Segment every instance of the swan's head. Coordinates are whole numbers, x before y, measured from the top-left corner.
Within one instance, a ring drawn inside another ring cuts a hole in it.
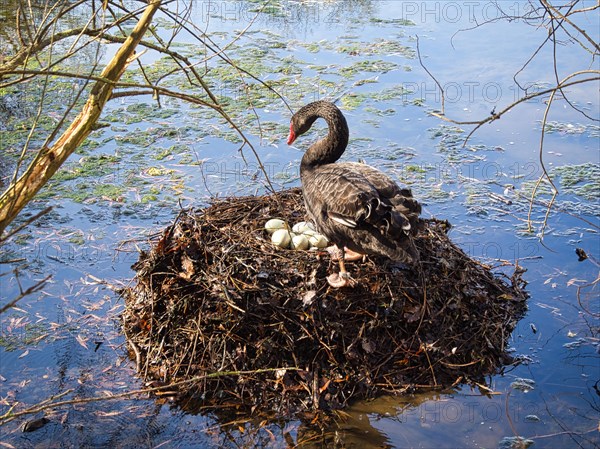
[[[298,117],[298,113],[292,117],[290,125],[290,132],[288,137],[287,144],[290,145],[301,135],[309,130],[316,119],[316,117]]]
[[[318,117],[312,114],[307,114],[308,111],[304,108],[301,108],[292,118],[290,124],[290,131],[287,142],[289,146],[301,135],[307,132],[312,126],[314,122]]]

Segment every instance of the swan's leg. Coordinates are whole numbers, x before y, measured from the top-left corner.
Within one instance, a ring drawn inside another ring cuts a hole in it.
[[[326,278],[330,286],[334,288],[351,287],[355,286],[356,282],[355,280],[351,278],[345,267],[345,251],[343,247],[340,249],[338,246],[336,253],[340,268],[340,272],[331,275]]]
[[[345,261],[356,261],[364,259],[365,255],[356,252],[344,247],[344,257],[343,255]],[[339,260],[339,248],[335,245],[326,248],[326,251],[329,252],[333,260]]]
[[[344,259],[346,261],[353,261],[364,260],[366,256],[365,255],[351,250],[347,248],[344,248],[345,252]]]

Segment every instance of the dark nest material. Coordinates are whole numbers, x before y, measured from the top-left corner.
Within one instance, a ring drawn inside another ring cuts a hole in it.
[[[375,257],[346,265],[359,286],[352,289],[331,290],[325,279],[330,270],[339,269],[327,254],[274,248],[262,226],[268,219],[279,216],[291,224],[304,220],[304,205],[299,188],[268,196],[229,198],[200,211],[183,211],[133,267],[137,270],[136,285],[127,291],[123,325],[141,376],[153,385],[178,384],[170,392],[186,409],[201,410],[208,408],[288,416],[306,412],[344,407],[352,399],[367,398],[384,393],[399,393],[420,388],[444,388],[460,383],[485,384],[485,378],[512,361],[506,351],[508,338],[525,309],[525,295],[519,269],[510,277],[492,274],[490,268],[470,258],[447,238],[448,222],[426,220],[416,242],[421,258],[420,265],[404,270],[392,267],[387,260]]]

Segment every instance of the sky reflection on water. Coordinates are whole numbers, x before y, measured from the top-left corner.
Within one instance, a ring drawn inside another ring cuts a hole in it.
[[[499,258],[524,265],[531,295],[528,314],[519,322],[511,340],[515,353],[530,361],[490,379],[490,397],[466,386],[447,393],[429,393],[357,404],[349,412],[349,419],[330,431],[347,447],[494,447],[515,432],[536,442],[534,447],[600,446],[597,429],[599,416],[598,295],[595,286],[581,289],[581,303],[597,315],[591,316],[578,304],[577,287],[596,280],[599,268],[588,260],[578,263],[574,248],[581,247],[598,259],[600,251],[597,229],[579,219],[580,210],[596,212],[583,217],[598,225],[598,203],[573,194],[560,196],[555,208],[568,212],[551,214],[544,242],[523,232],[527,211],[508,187],[535,181],[542,171],[537,155],[544,101],[535,99],[476,132],[465,149],[461,146],[466,133],[436,132],[443,123],[425,112],[440,107],[437,86],[415,59],[417,34],[425,65],[447,90],[446,115],[459,120],[477,120],[521,96],[512,78],[546,33],[521,21],[499,21],[468,31],[456,32],[496,16],[491,2],[422,2],[368,1],[298,3],[281,1],[282,10],[264,11],[238,46],[260,47],[259,38],[286,44],[272,51],[279,58],[294,57],[302,71],[289,77],[291,107],[296,110],[303,102],[323,97],[343,98],[404,87],[411,92],[385,101],[369,97],[356,108],[344,108],[351,128],[351,146],[344,158],[362,158],[408,183],[426,204],[425,213],[452,221],[452,238],[472,257],[496,264]],[[137,259],[136,242],[170,222],[176,212],[172,193],[157,203],[143,204],[133,210],[118,202],[82,203],[64,200],[51,216],[32,229],[30,240],[6,249],[29,261],[28,271],[19,275],[24,286],[50,273],[54,280],[37,296],[25,299],[19,306],[23,311],[2,316],[2,335],[54,332],[38,344],[0,349],[1,372],[0,397],[34,403],[73,387],[83,398],[100,392],[139,388],[132,362],[125,357],[122,337],[117,319],[122,302],[104,283],[123,286],[134,276],[130,266]],[[19,447],[56,447],[51,441],[74,447],[156,447],[162,444],[175,447],[263,446],[280,447],[287,434],[299,440],[306,430],[296,423],[244,424],[246,430],[218,428],[210,417],[192,416],[151,401],[128,401],[58,410],[44,429],[26,436],[10,425],[1,429],[3,442]],[[252,193],[263,188],[252,158],[247,168],[237,151],[237,145],[212,134],[200,137],[193,132],[158,144],[184,143],[193,157],[203,159],[203,169],[166,159],[162,166],[175,170],[185,186],[179,196],[185,204],[203,205],[212,194]],[[299,184],[297,168],[302,152],[284,145],[290,112],[273,102],[261,111],[261,119],[282,125],[263,139],[251,137],[278,188]],[[253,2],[195,2],[194,19],[223,43],[254,20]],[[548,167],[599,161],[597,127],[573,135],[566,129],[546,135],[545,160]],[[117,165],[123,172],[103,182],[123,183],[129,170],[141,161],[134,156],[141,149],[109,140],[94,152],[125,155]],[[548,48],[518,78],[523,85],[547,86],[553,79]],[[395,63],[397,68],[383,73],[360,72],[341,80],[339,70],[365,59]],[[574,101],[598,117],[597,88],[580,86],[571,90]],[[562,76],[581,67],[580,48],[560,52],[558,69]],[[552,108],[552,120],[578,125],[584,118],[560,101]],[[363,55],[385,40],[403,45],[412,53]],[[19,292],[14,276],[6,275],[0,287],[3,300]],[[150,117],[129,127],[141,131],[169,120]],[[172,123],[184,125],[196,111],[185,107]],[[528,6],[526,2],[505,2],[505,9],[515,14]],[[138,102],[129,100],[109,105],[107,113]],[[532,389],[516,388],[514,381],[532,379]],[[304,79],[318,75],[322,85],[302,85]],[[533,218],[542,220],[546,209],[536,207]],[[512,206],[493,201],[494,195],[514,202]],[[377,83],[357,84],[358,79],[377,79]],[[590,14],[589,32],[598,34]],[[124,134],[122,130],[109,130],[105,136]],[[27,329],[17,321],[26,315]],[[331,87],[324,81],[335,81],[339,86]]]

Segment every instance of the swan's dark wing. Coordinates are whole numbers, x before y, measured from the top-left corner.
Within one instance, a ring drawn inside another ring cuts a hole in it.
[[[377,169],[364,163],[351,162],[337,163],[337,165],[344,167],[345,170],[352,171],[360,174],[378,191],[379,195],[388,198],[392,198],[397,195],[401,194],[401,189],[389,176]]]
[[[371,204],[379,202],[379,194],[373,185],[357,171],[348,169],[341,164],[330,164],[319,168],[312,173],[310,185],[304,185],[305,193],[309,208],[313,214],[322,220],[331,219],[341,225],[353,228],[357,227],[360,222],[370,212]]]
[[[355,171],[361,174],[377,191],[381,198],[384,198],[391,203],[395,210],[408,217],[414,232],[417,230],[417,226],[418,218],[421,212],[421,204],[413,198],[412,191],[407,188],[401,188],[388,176],[375,168],[365,164],[352,162],[337,165],[344,165],[347,169]]]
[[[350,164],[340,163],[320,167],[312,174],[310,186],[311,191],[306,193],[312,204],[307,205],[313,214],[318,216],[318,221],[332,220],[338,224],[350,228],[377,230],[391,237],[396,237],[409,232],[413,226],[409,217],[412,212],[411,207],[413,201],[420,212],[420,206],[411,198],[407,198],[402,195],[402,191],[391,179],[381,172],[371,167],[361,164]]]

